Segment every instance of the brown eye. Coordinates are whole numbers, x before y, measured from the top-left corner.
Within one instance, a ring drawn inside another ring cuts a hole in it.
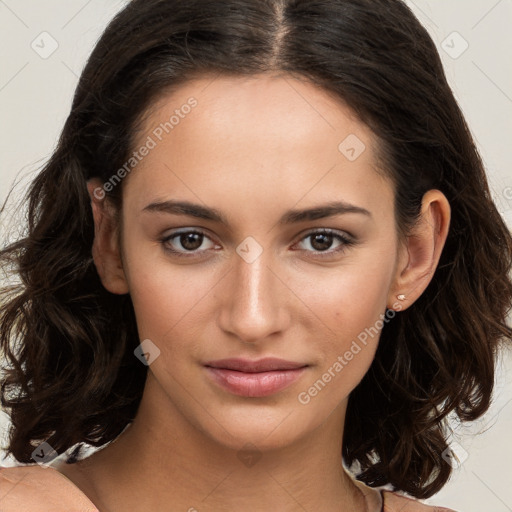
[[[300,242],[306,246],[304,250],[311,252],[316,256],[325,257],[331,256],[341,252],[350,246],[354,245],[356,242],[345,234],[325,229],[308,233]],[[334,249],[332,249],[334,243],[336,244]],[[304,242],[309,241],[309,244]]]
[[[333,236],[329,234],[321,233],[317,233],[319,234],[310,235],[311,245],[315,250],[322,251],[328,250],[331,246],[333,242]]]
[[[196,250],[201,246],[204,236],[198,233],[188,233],[179,235],[179,240],[182,246],[186,249],[191,251]]]
[[[214,245],[210,238],[203,232],[192,230],[188,230],[175,233],[167,236],[161,240],[164,249],[168,252],[178,256],[192,256],[201,254],[214,247]],[[205,241],[209,241],[210,245],[199,250],[204,244]]]

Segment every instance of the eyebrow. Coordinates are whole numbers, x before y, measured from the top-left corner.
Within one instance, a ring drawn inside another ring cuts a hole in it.
[[[337,201],[302,210],[290,210],[284,213],[278,222],[281,225],[288,225],[305,221],[311,221],[338,215],[351,213],[362,214],[372,218],[372,214],[367,209],[341,201]],[[219,210],[186,201],[181,201],[170,200],[166,201],[154,202],[143,208],[142,212],[155,212],[189,216],[220,223],[229,226],[228,220]]]

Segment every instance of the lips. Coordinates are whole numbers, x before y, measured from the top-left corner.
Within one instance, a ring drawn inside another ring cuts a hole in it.
[[[259,397],[268,396],[283,390],[299,379],[301,375],[305,372],[308,365],[276,358],[266,358],[258,360],[234,359],[226,359],[208,362],[204,364],[206,370],[211,379],[222,388],[235,395],[249,397]]]
[[[275,358],[266,358],[255,361],[240,359],[226,359],[204,363],[206,367],[218,368],[230,370],[235,370],[240,372],[251,373],[263,372],[281,370],[293,370],[307,366],[307,365]]]

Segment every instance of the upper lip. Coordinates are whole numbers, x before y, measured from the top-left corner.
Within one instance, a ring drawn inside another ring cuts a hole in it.
[[[265,358],[257,360],[253,360],[237,358],[231,358],[206,362],[204,366],[215,368],[233,370],[248,373],[253,373],[269,371],[284,370],[291,370],[301,368],[307,366],[306,364],[294,362],[276,358]]]

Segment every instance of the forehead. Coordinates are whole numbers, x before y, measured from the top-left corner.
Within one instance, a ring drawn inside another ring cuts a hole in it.
[[[337,189],[352,190],[353,199],[369,203],[372,199],[365,189],[372,184],[382,194],[382,185],[390,186],[375,170],[375,138],[369,128],[358,120],[350,108],[320,88],[306,81],[288,76],[261,75],[248,77],[205,77],[189,81],[170,93],[159,98],[147,112],[135,145],[136,149],[150,139],[152,148],[129,177],[133,181],[139,203],[167,193],[209,198],[225,203],[230,192],[265,203],[276,202],[297,202],[302,197],[333,200],[325,196]]]
[[[342,135],[346,132],[357,133],[370,144],[372,136],[371,131],[359,121],[353,111],[339,98],[304,79],[285,75],[262,74],[244,77],[232,76],[203,77],[190,80],[171,93],[161,95],[146,113],[142,131],[142,135],[153,132],[160,123],[170,122],[173,135],[177,136],[184,131],[183,125],[177,129],[185,118],[194,118],[194,130],[201,131],[201,136],[245,137],[244,144],[248,144],[247,135],[258,135],[254,142],[264,141],[275,145],[285,138],[287,142],[299,142],[303,144],[306,139],[320,138],[327,133],[338,136]],[[187,105],[193,97],[197,105],[190,110]]]

